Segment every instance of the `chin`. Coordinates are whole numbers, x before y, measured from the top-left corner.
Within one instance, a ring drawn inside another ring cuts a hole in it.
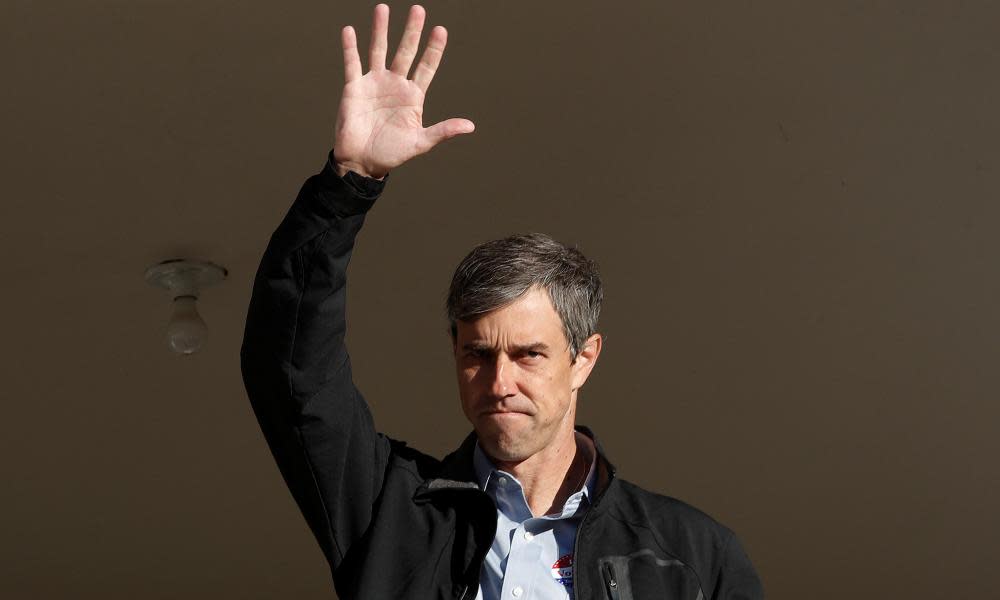
[[[514,431],[509,428],[499,428],[493,424],[477,427],[477,434],[481,446],[486,453],[495,460],[506,462],[520,462],[528,458],[537,451],[529,436],[523,431]]]
[[[520,463],[531,455],[525,452],[516,446],[512,446],[504,443],[497,443],[494,439],[481,444],[485,452],[492,460],[507,463]]]

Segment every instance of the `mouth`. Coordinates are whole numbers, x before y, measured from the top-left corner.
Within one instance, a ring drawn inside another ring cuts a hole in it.
[[[490,410],[483,411],[482,415],[491,418],[509,418],[517,416],[530,416],[526,412],[502,409],[492,409]]]

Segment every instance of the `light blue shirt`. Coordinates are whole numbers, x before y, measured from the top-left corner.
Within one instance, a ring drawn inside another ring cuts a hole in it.
[[[574,544],[578,527],[589,505],[595,479],[594,456],[590,456],[590,469],[585,484],[567,499],[561,512],[533,518],[520,482],[512,475],[496,468],[477,443],[474,455],[474,467],[479,485],[493,500],[497,507],[497,529],[494,541],[486,557],[481,573],[477,600],[565,600],[573,597],[573,560]],[[589,448],[590,444],[583,443],[579,448]]]

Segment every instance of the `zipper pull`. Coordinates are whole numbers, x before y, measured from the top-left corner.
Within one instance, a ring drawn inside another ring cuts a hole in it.
[[[619,600],[618,582],[616,576],[613,565],[610,562],[605,564],[605,579],[608,592],[611,600]]]

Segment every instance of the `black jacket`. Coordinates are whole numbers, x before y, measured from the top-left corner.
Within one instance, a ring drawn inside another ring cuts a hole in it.
[[[328,160],[322,172],[308,179],[268,245],[254,282],[241,355],[243,378],[255,414],[285,480],[331,566],[336,589],[342,599],[472,599],[476,595],[481,565],[495,535],[496,509],[490,498],[476,487],[472,460],[474,434],[444,460],[432,458],[376,432],[368,406],[353,383],[345,339],[346,271],[357,233],[385,183],[351,174],[341,180]],[[733,533],[697,510],[677,500],[654,494],[621,479],[599,448],[597,494],[578,530],[574,563],[575,597],[582,600],[672,598],[689,600],[762,598],[761,586],[754,569]]]

